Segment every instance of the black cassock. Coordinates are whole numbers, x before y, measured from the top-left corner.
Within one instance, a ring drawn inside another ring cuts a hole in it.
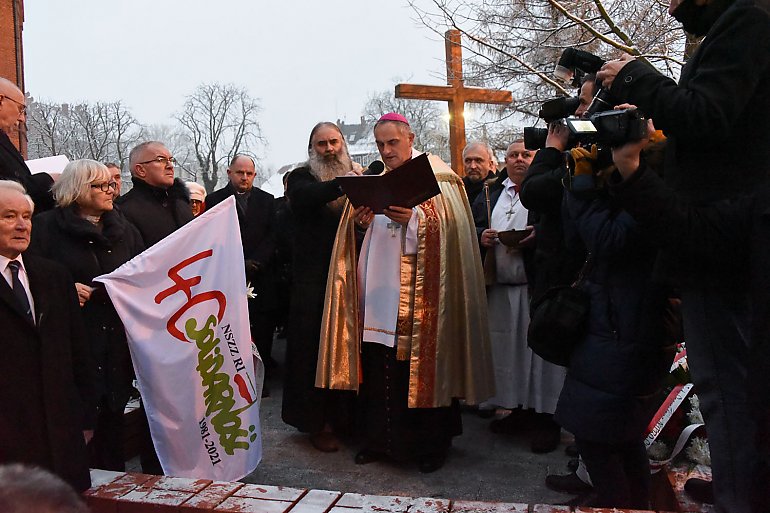
[[[458,400],[453,400],[452,406],[436,408],[408,408],[409,370],[409,361],[397,361],[396,349],[375,343],[363,343],[362,356],[363,380],[361,391],[361,399],[364,445],[365,450],[381,453],[400,461],[419,459],[426,456],[442,455],[450,448],[452,437],[462,434],[462,424]]]
[[[321,431],[327,421],[338,430],[347,430],[352,424],[353,403],[355,399],[354,392],[326,390],[314,387],[325,290],[330,260],[341,212],[337,212],[326,204],[342,195],[335,181],[319,182],[305,166],[292,171],[287,181],[287,192],[294,221],[293,254],[293,280],[288,324],[282,410],[282,420],[303,432],[313,433]]]

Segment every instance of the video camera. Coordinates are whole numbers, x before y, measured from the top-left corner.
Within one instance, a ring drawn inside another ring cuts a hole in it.
[[[564,122],[570,131],[569,146],[597,144],[601,149],[606,146],[613,147],[643,138],[647,132],[647,119],[636,109],[613,110],[618,103],[607,89],[597,82],[596,87],[597,91],[582,118],[575,118],[574,114],[579,105],[579,99],[574,97],[560,97],[544,102],[538,114],[546,123]],[[602,58],[585,51],[567,47],[562,54],[553,73],[558,79],[571,84],[577,87],[586,75],[596,73],[605,62]],[[524,142],[526,148],[532,150],[544,148],[548,132],[546,128],[529,127],[524,129]]]

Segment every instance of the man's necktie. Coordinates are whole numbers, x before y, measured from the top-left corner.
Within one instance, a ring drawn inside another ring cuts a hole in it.
[[[31,310],[31,308],[26,291],[19,278],[19,270],[21,265],[18,261],[14,260],[8,263],[8,267],[11,271],[12,277],[12,286],[14,294],[22,309],[30,320],[33,321]]]

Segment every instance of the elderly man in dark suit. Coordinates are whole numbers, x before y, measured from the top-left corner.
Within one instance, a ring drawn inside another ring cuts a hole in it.
[[[52,177],[44,173],[32,175],[21,154],[11,141],[8,135],[18,131],[20,124],[26,122],[26,100],[22,91],[12,82],[0,76],[0,179],[20,182],[25,188],[35,203],[38,212],[53,208],[53,200],[49,190],[53,182]]]
[[[3,328],[3,356],[0,365],[0,463],[16,462],[40,466],[51,470],[81,492],[90,486],[86,443],[90,440],[95,419],[93,366],[81,320],[75,286],[65,269],[54,262],[22,254],[29,245],[34,204],[21,185],[12,181],[0,181],[0,273],[0,324]]]
[[[252,185],[256,175],[255,161],[250,157],[245,155],[236,155],[230,162],[227,172],[229,181],[226,186],[209,194],[205,199],[208,210],[231,196],[235,197],[246,268],[247,279],[253,287],[256,297],[248,301],[252,337],[265,364],[269,376],[272,365],[271,357],[273,334],[276,324],[276,314],[277,302],[275,296],[277,277],[272,266],[276,245],[274,196]]]

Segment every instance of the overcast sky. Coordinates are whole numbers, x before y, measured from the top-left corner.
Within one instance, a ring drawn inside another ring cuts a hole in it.
[[[217,2],[197,0],[81,0],[70,2],[47,0],[25,1],[24,49],[26,90],[34,97],[58,102],[123,100],[142,124],[171,123],[170,116],[181,108],[185,98],[199,83],[217,81],[246,87],[252,96],[259,99],[263,109],[259,119],[269,146],[261,153],[265,164],[274,168],[305,159],[308,134],[315,122],[323,120],[358,122],[368,94],[392,88],[395,77],[410,77],[412,83],[446,84],[443,39],[419,23],[405,0],[288,0],[268,2],[257,0],[221,0]]]

